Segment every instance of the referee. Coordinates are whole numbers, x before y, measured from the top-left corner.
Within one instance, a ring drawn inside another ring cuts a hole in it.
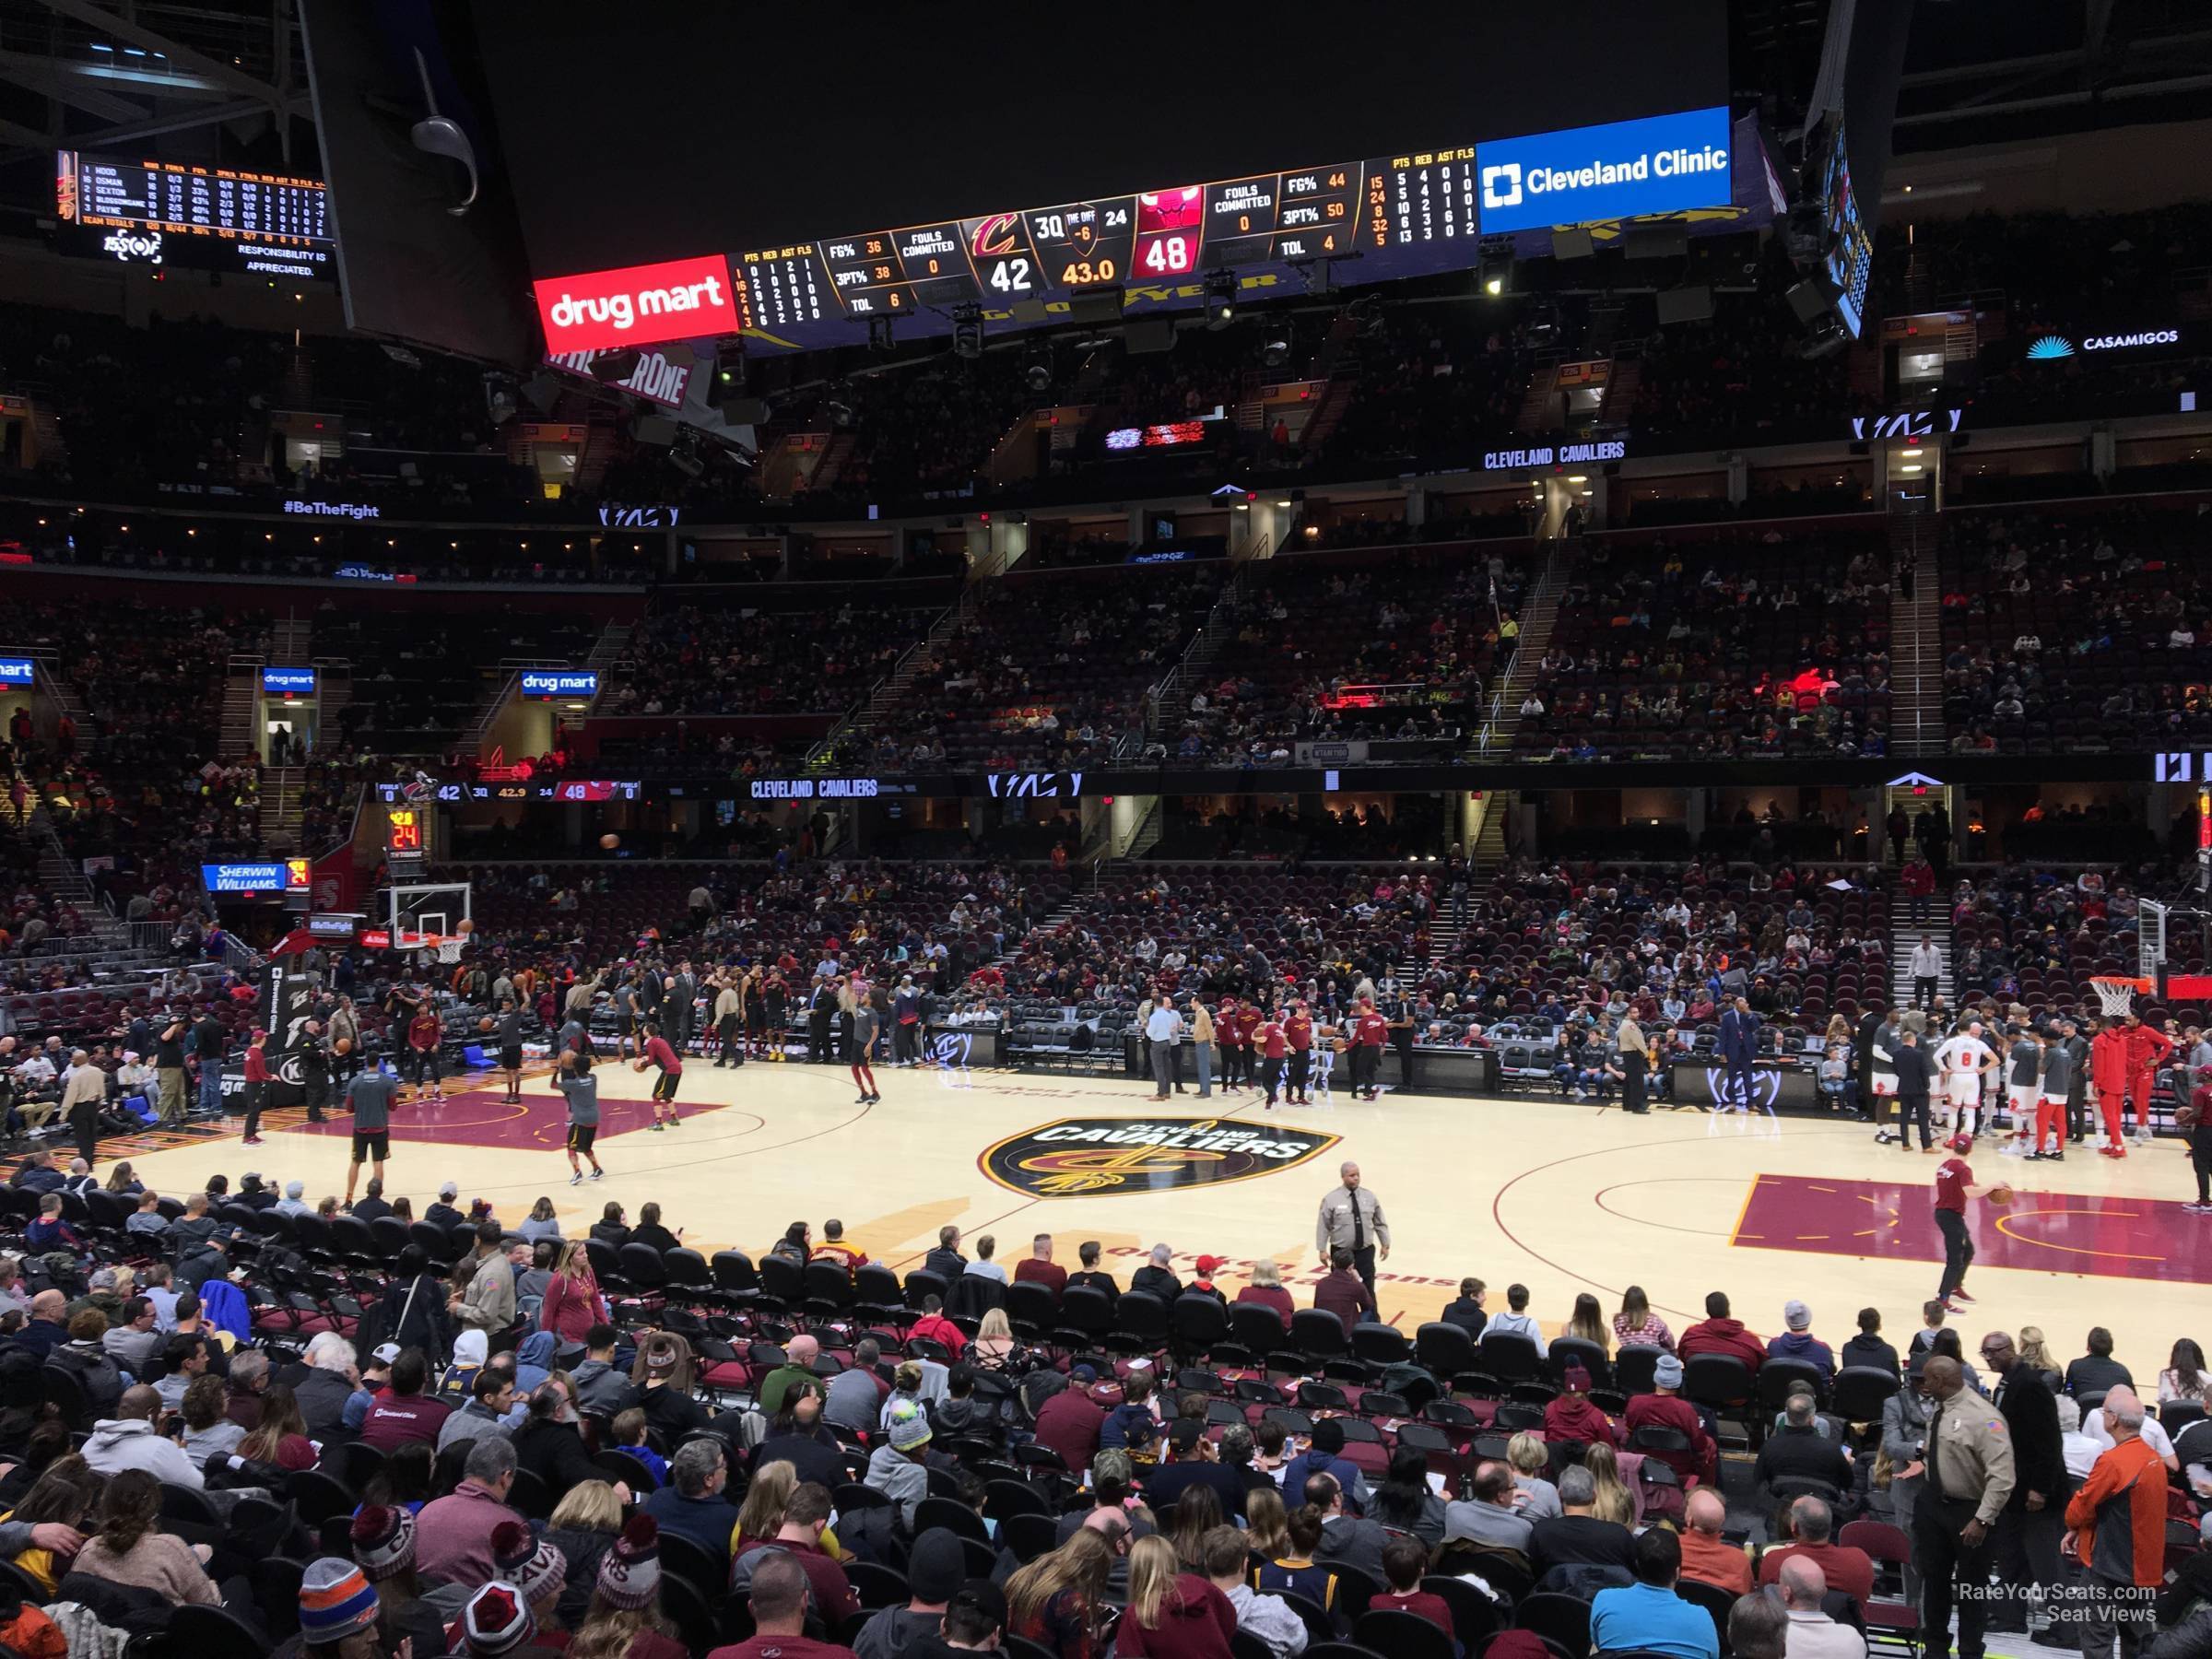
[[[1333,1250],[1341,1249],[1350,1252],[1354,1267],[1372,1295],[1377,1278],[1377,1251],[1385,1261],[1390,1252],[1390,1232],[1378,1198],[1361,1184],[1359,1166],[1348,1160],[1340,1166],[1341,1184],[1324,1196],[1317,1218],[1315,1248],[1323,1268],[1329,1268]]]

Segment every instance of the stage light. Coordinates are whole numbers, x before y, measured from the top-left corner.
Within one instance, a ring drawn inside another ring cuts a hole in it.
[[[1217,331],[1228,327],[1235,319],[1238,278],[1232,271],[1214,271],[1205,277],[1204,291],[1208,330]]]

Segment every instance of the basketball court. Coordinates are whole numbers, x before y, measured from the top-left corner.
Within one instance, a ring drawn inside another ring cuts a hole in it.
[[[1273,1258],[1294,1287],[1312,1282],[1314,1210],[1344,1159],[1357,1159],[1392,1224],[1394,1247],[1380,1283],[1382,1312],[1407,1328],[1434,1315],[1468,1273],[1486,1279],[1494,1309],[1513,1280],[1531,1287],[1533,1313],[1555,1330],[1587,1288],[1612,1312],[1623,1286],[1639,1282],[1675,1330],[1700,1317],[1705,1292],[1724,1288],[1751,1329],[1771,1335],[1791,1296],[1813,1305],[1816,1335],[1841,1345],[1863,1305],[1879,1306],[1900,1349],[1936,1285],[1941,1250],[1928,1211],[1936,1159],[1875,1145],[1866,1126],[1808,1119],[1656,1111],[1645,1117],[1548,1099],[1479,1100],[1418,1095],[1263,1112],[1251,1093],[1151,1106],[1147,1081],[1010,1073],[878,1070],[883,1102],[862,1107],[842,1068],[755,1062],[735,1072],[693,1057],[682,1079],[680,1128],[649,1132],[646,1077],[603,1061],[605,1179],[571,1188],[561,1146],[562,1105],[542,1074],[527,1078],[523,1106],[502,1104],[498,1080],[394,1113],[390,1187],[422,1206],[449,1178],[512,1224],[547,1194],[574,1237],[613,1199],[629,1210],[656,1200],[692,1247],[763,1253],[792,1220],[840,1218],[861,1249],[896,1267],[916,1266],[944,1223],[994,1236],[1009,1271],[1044,1230],[1072,1267],[1079,1241],[1099,1239],[1122,1283],[1154,1242],[1169,1242],[1184,1275],[1201,1253],[1230,1258],[1224,1287],[1241,1285],[1255,1258]],[[2204,1305],[2170,1287],[2212,1283],[2212,1222],[2178,1211],[2191,1192],[2185,1154],[2168,1140],[2116,1162],[2077,1151],[2060,1165],[2001,1159],[1986,1140],[1972,1159],[1979,1180],[2013,1179],[2022,1189],[2008,1211],[1974,1202],[1976,1311],[1959,1323],[1970,1351],[1984,1328],[2038,1324],[2062,1359],[2079,1353],[2087,1328],[2105,1324],[2137,1376],[2150,1377]],[[347,1118],[311,1130],[289,1110],[270,1114],[266,1145],[248,1152],[231,1136],[102,1146],[103,1159],[129,1156],[156,1191],[185,1193],[217,1171],[306,1182],[308,1200],[344,1191]]]

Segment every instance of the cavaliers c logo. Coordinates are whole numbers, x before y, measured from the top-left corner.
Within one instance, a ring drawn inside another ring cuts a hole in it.
[[[1159,1192],[1177,1188],[1244,1180],[1300,1165],[1336,1145],[1341,1136],[1288,1127],[1193,1117],[1138,1119],[1066,1118],[1006,1138],[989,1147],[978,1161],[984,1173],[1004,1187],[1035,1197]]]

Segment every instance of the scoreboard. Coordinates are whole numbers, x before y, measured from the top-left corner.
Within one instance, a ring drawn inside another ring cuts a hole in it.
[[[141,264],[170,265],[292,278],[335,277],[335,239],[329,223],[326,187],[318,180],[65,149],[56,157],[55,194],[60,240],[65,251]]]
[[[1472,266],[1478,261],[1480,236],[1474,147],[1465,146],[1082,201],[739,252],[734,259],[740,321],[763,346],[807,348],[849,341],[852,324],[881,318],[923,319],[924,331],[949,329],[951,309],[973,304],[1001,320],[1042,323],[1088,290],[1123,288],[1131,310],[1196,304],[1207,276],[1219,270],[1244,279],[1266,271],[1268,283],[1317,262],[1331,261],[1335,281],[1365,283]]]

